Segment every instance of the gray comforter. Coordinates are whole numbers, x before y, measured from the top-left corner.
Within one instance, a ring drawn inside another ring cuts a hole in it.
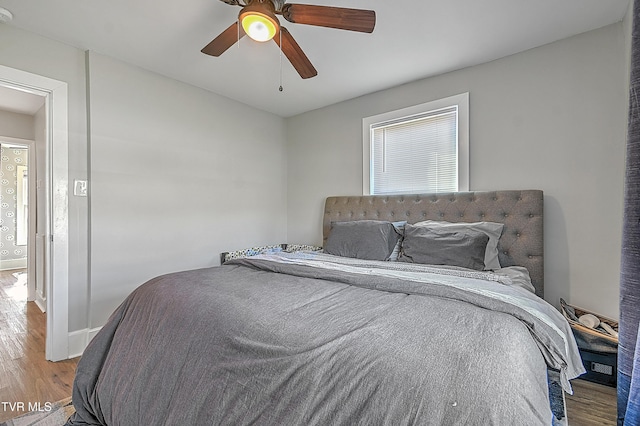
[[[277,255],[233,260],[220,267],[175,273],[158,277],[139,287],[125,300],[86,349],[78,365],[72,397],[76,412],[67,425],[411,425],[551,425],[546,371],[548,366],[561,371],[565,388],[569,389],[568,380],[584,372],[572,334],[563,317],[552,307],[525,290],[507,285],[505,278],[488,273],[472,273],[382,262],[342,261],[329,256]]]

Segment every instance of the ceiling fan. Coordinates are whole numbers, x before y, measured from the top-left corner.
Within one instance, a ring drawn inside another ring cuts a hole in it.
[[[310,78],[318,75],[316,70],[291,34],[285,27],[281,26],[276,14],[281,15],[291,23],[317,26],[368,33],[373,31],[376,19],[375,11],[359,9],[301,4],[287,4],[285,0],[220,0],[225,3],[242,7],[237,20],[200,51],[206,54],[218,57],[245,35],[257,41],[264,42],[273,39],[303,79]]]

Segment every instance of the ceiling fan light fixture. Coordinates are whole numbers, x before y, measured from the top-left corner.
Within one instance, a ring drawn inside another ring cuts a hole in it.
[[[239,15],[239,19],[246,34],[255,41],[263,42],[271,40],[275,35],[279,26],[279,23],[275,14],[266,8],[259,5],[251,5],[244,8]]]
[[[201,52],[215,57],[219,56],[247,34],[251,39],[261,42],[274,40],[280,49],[280,62],[284,54],[303,80],[317,75],[317,71],[291,34],[285,27],[281,26],[276,15],[280,15],[287,21],[294,24],[301,24],[367,33],[373,32],[376,21],[375,11],[371,10],[304,4],[286,3],[286,0],[220,0],[227,4],[241,7],[238,19],[203,48]]]

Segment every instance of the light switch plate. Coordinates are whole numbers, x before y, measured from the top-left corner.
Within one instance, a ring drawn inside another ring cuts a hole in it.
[[[88,188],[88,181],[84,180],[74,180],[74,195],[79,196],[85,197],[87,196]]]

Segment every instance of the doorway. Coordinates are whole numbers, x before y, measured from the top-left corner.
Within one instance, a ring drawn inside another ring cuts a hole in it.
[[[2,157],[0,174],[2,178],[2,199],[0,225],[2,229],[2,241],[0,241],[0,271],[12,270],[19,275],[18,279],[25,284],[26,300],[35,302],[43,313],[46,309],[46,293],[43,274],[38,274],[42,267],[44,261],[42,252],[38,253],[36,218],[37,195],[36,191],[37,179],[36,155],[35,142],[11,137],[0,136],[0,147],[2,151]],[[10,118],[14,113],[0,108],[0,118]],[[22,120],[35,131],[35,120]],[[24,118],[30,118],[29,114],[24,114]],[[40,108],[44,107],[43,99]],[[38,108],[37,102],[33,107]]]
[[[38,216],[42,218],[43,224],[38,230],[42,236],[43,252],[42,269],[42,289],[45,295],[46,326],[45,353],[46,360],[57,361],[69,358],[68,339],[68,236],[68,105],[67,84],[50,78],[0,65],[0,88],[44,97],[44,119],[42,142],[42,160],[39,166],[44,173],[38,175],[36,187],[41,188],[43,193],[42,200],[37,200]]]

